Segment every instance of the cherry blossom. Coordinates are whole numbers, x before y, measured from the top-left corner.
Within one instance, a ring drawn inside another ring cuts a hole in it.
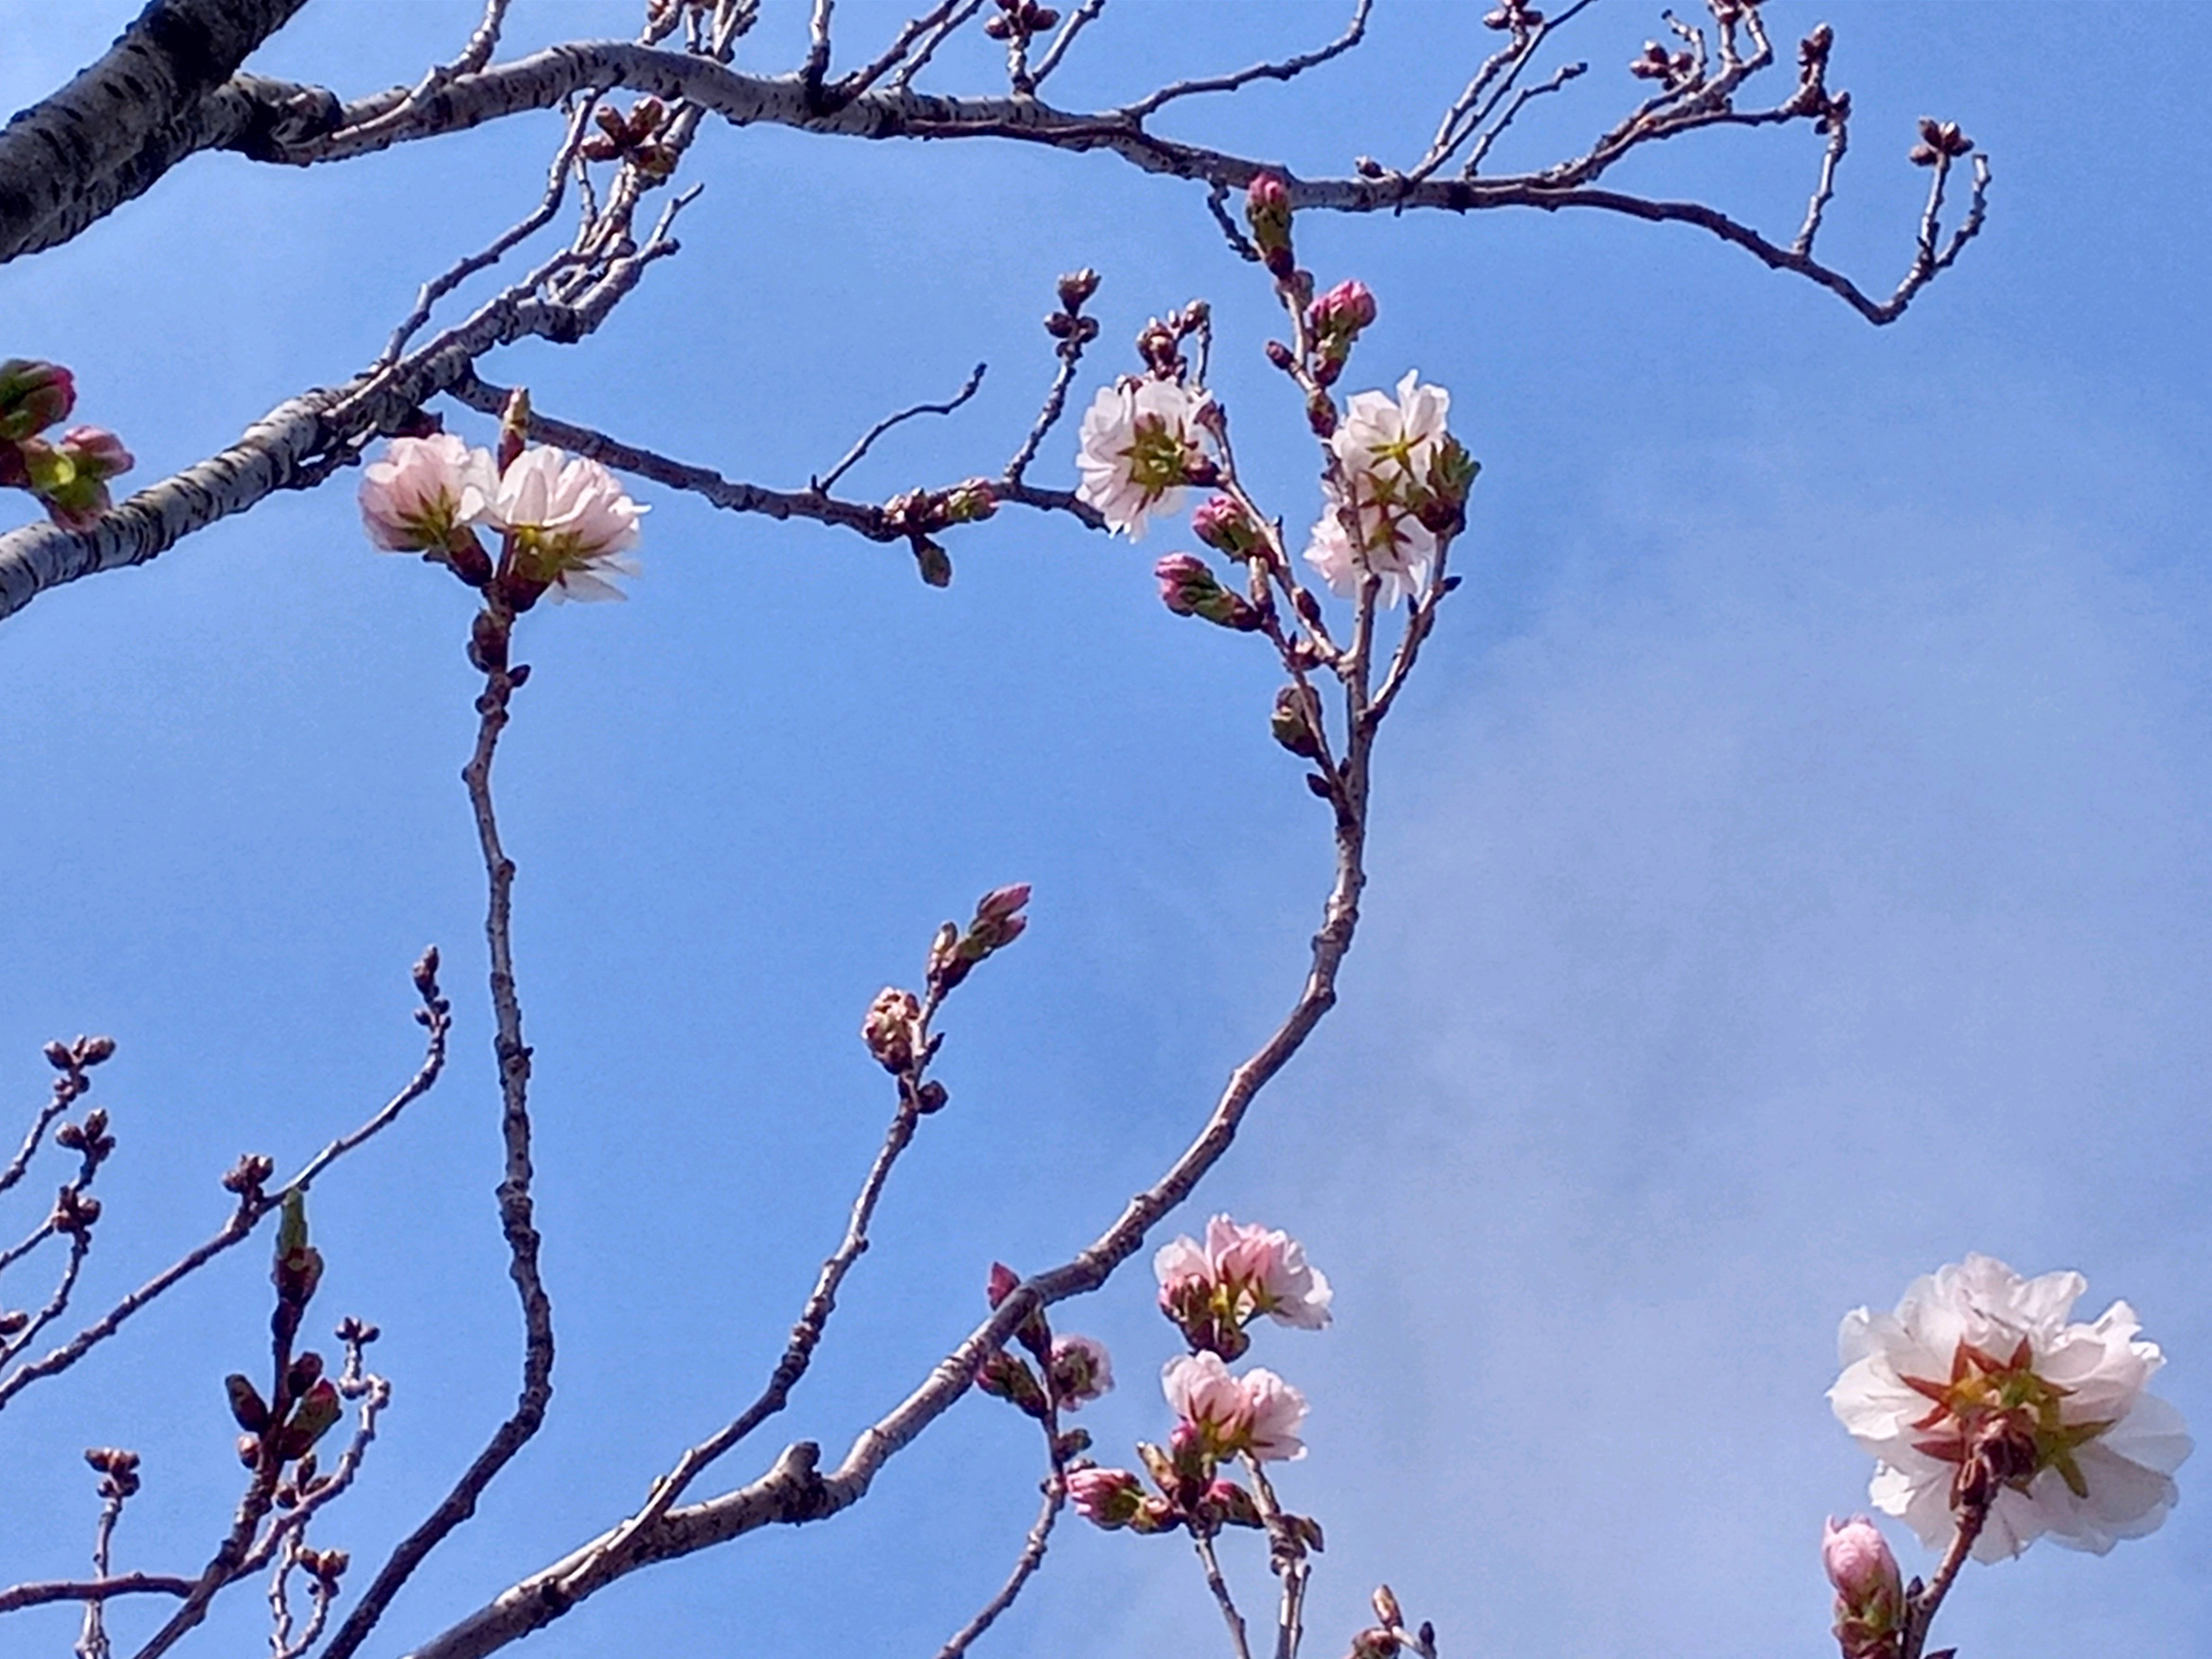
[[[1329,1324],[1332,1292],[1327,1277],[1307,1263],[1302,1245],[1285,1232],[1218,1215],[1209,1220],[1204,1245],[1185,1235],[1162,1247],[1153,1261],[1163,1310],[1180,1325],[1195,1346],[1224,1351],[1230,1358],[1243,1351],[1241,1328],[1263,1314],[1283,1325],[1317,1330]]]
[[[397,438],[389,442],[382,457],[366,466],[358,499],[366,530],[375,546],[391,551],[440,551],[456,531],[483,518],[499,482],[494,459],[488,451],[471,448],[454,434],[441,433],[424,438]]]
[[[1198,441],[1198,417],[1206,399],[1172,382],[1148,377],[1101,388],[1081,422],[1078,463],[1082,477],[1077,495],[1100,512],[1109,528],[1136,540],[1146,532],[1150,516],[1179,511],[1194,467],[1204,468],[1205,458]]]
[[[526,561],[526,573],[549,584],[551,598],[585,600],[617,599],[626,597],[611,577],[638,574],[637,562],[623,556],[639,540],[638,519],[647,509],[635,503],[604,465],[548,446],[526,449],[501,474],[484,520],[514,538]]]
[[[2178,1497],[2172,1474],[2192,1449],[2179,1412],[2144,1390],[2163,1358],[2157,1345],[2140,1339],[2134,1310],[2118,1301],[2092,1323],[2068,1319],[2087,1282],[2076,1273],[2053,1273],[2030,1280],[1988,1256],[1972,1255],[1911,1284],[1893,1315],[1858,1310],[1844,1320],[1838,1343],[1844,1370],[1828,1397],[1843,1426],[1880,1461],[1869,1490],[1875,1508],[1902,1518],[1933,1548],[1948,1541],[1962,1483],[1986,1479],[1996,1489],[1973,1555],[1984,1562],[2018,1553],[2039,1535],[2097,1553],[2158,1527]]]
[[[1258,1367],[1241,1376],[1233,1376],[1218,1354],[1208,1352],[1176,1357],[1163,1370],[1163,1389],[1169,1405],[1217,1456],[1244,1452],[1259,1461],[1290,1461],[1304,1456],[1305,1449],[1297,1435],[1308,1407],[1303,1394],[1271,1371]]]

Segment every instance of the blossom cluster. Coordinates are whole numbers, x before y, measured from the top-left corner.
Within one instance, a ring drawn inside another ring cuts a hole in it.
[[[65,367],[36,360],[10,359],[0,362],[0,487],[24,488],[40,502],[55,525],[76,532],[92,527],[113,505],[106,481],[132,468],[136,460],[114,433],[88,424],[68,427],[51,439],[43,434],[68,419],[76,403],[73,375]]]
[[[987,1355],[976,1367],[975,1382],[981,1393],[1007,1401],[1026,1414],[1053,1426],[1060,1413],[1075,1411],[1109,1392],[1115,1384],[1110,1355],[1103,1344],[1087,1335],[1053,1333],[1043,1309],[1033,1309],[1015,1328],[1014,1341],[1028,1356],[1002,1347]],[[987,1286],[987,1299],[993,1309],[1000,1307],[1019,1286],[1019,1276],[1001,1262],[993,1264]],[[1055,1439],[1055,1459],[1087,1443],[1088,1437],[1079,1431]]]
[[[1374,390],[1353,394],[1340,416],[1330,390],[1342,374],[1356,342],[1378,315],[1375,295],[1363,283],[1347,280],[1316,296],[1312,274],[1297,268],[1290,240],[1291,205],[1284,182],[1264,173],[1249,186],[1246,207],[1255,243],[1296,325],[1297,349],[1270,342],[1268,357],[1297,380],[1306,398],[1309,421],[1327,450],[1323,509],[1309,535],[1304,558],[1338,595],[1358,599],[1371,580],[1377,598],[1390,607],[1424,592],[1444,542],[1462,528],[1468,491],[1480,468],[1447,426],[1450,395],[1408,370],[1393,394]],[[1267,623],[1264,571],[1287,587],[1292,581],[1278,533],[1261,526],[1234,478],[1224,411],[1207,390],[1194,382],[1180,347],[1186,336],[1209,326],[1206,307],[1196,303],[1142,331],[1137,342],[1147,371],[1099,389],[1079,425],[1078,499],[1097,511],[1109,531],[1138,539],[1156,519],[1179,513],[1190,486],[1224,488],[1193,514],[1193,533],[1213,550],[1253,564],[1255,590],[1249,601],[1225,588],[1200,556],[1174,553],[1154,568],[1169,610],[1248,632]]]
[[[1281,1231],[1218,1216],[1208,1225],[1205,1243],[1184,1236],[1161,1249],[1154,1260],[1163,1311],[1183,1335],[1188,1351],[1169,1360],[1162,1372],[1163,1393],[1176,1420],[1164,1446],[1140,1443],[1137,1449],[1153,1490],[1136,1471],[1084,1466],[1067,1475],[1068,1492],[1079,1512],[1102,1528],[1157,1533],[1182,1528],[1206,1537],[1224,1527],[1270,1525],[1261,1465],[1303,1458],[1306,1399],[1297,1389],[1264,1367],[1233,1374],[1227,1363],[1249,1346],[1243,1328],[1263,1314],[1282,1324],[1314,1330],[1328,1325],[1331,1292],[1326,1278],[1306,1263],[1302,1245]],[[1274,1514],[1272,1523],[1295,1536],[1318,1536],[1304,1517]],[[1222,1465],[1241,1458],[1251,1469],[1257,1493],[1222,1474]]]
[[[637,564],[625,555],[639,540],[638,520],[643,512],[603,465],[547,446],[525,446],[502,467],[492,453],[442,431],[428,436],[394,438],[381,458],[366,467],[359,501],[368,536],[382,550],[417,552],[449,566],[473,586],[485,586],[498,574],[519,611],[544,594],[558,599],[617,599],[626,597],[612,579],[637,574]],[[502,558],[496,568],[477,537],[481,527],[502,538]]]

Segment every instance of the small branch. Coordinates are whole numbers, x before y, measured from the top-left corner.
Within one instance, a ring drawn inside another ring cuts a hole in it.
[[[32,1607],[70,1601],[93,1601],[138,1594],[157,1594],[181,1597],[190,1593],[194,1580],[175,1576],[133,1573],[87,1581],[38,1581],[0,1589],[0,1615]]]
[[[926,66],[945,40],[975,16],[986,0],[961,0],[917,46],[892,77],[889,90],[903,94],[917,74]]]
[[[437,303],[471,276],[496,264],[508,252],[550,222],[565,198],[567,183],[597,103],[596,94],[580,100],[571,117],[567,134],[550,167],[545,187],[538,207],[478,252],[465,258],[421,288],[415,307],[395,329],[374,367],[385,369],[399,360],[410,339],[428,321]]]
[[[921,415],[950,415],[971,399],[977,392],[988,365],[978,362],[958,392],[947,402],[915,405],[884,417],[873,424],[826,475],[810,479],[810,493],[824,495],[838,479],[866,453],[875,441],[895,426]]]
[[[979,0],[944,0],[929,10],[908,19],[881,55],[866,65],[841,79],[835,89],[839,100],[848,101],[897,68],[924,36],[945,27],[951,15],[965,4],[971,14]]]
[[[512,951],[512,891],[517,868],[501,845],[491,787],[492,767],[520,673],[507,665],[506,649],[514,618],[495,592],[487,594],[483,615],[499,637],[497,652],[485,658],[485,687],[477,701],[479,725],[474,750],[462,774],[474,817],[487,884],[486,937],[489,958],[489,985],[495,1017],[495,1049],[501,1085],[504,1175],[495,1194],[525,1328],[521,1373],[516,1406],[436,1508],[393,1550],[325,1650],[325,1659],[343,1659],[359,1647],[422,1561],[450,1532],[473,1514],[478,1497],[541,1426],[551,1396],[555,1346],[551,1303],[542,1279],[532,1197],[532,1127],[527,1100],[532,1052],[524,1040]]]
[[[1211,1537],[1202,1533],[1193,1533],[1194,1544],[1208,1585],[1222,1613],[1237,1659],[1252,1659],[1245,1622],[1236,1607],[1221,1570]]]
[[[1546,82],[1520,89],[1496,123],[1482,132],[1470,152],[1462,169],[1462,177],[1474,178],[1492,147],[1528,103],[1536,98],[1558,92],[1587,71],[1587,63],[1577,62],[1560,65]]]
[[[1169,103],[1188,96],[1232,91],[1264,78],[1285,82],[1355,48],[1362,40],[1374,0],[1358,0],[1344,33],[1323,47],[1278,62],[1262,63],[1233,73],[1213,77],[1182,81],[1163,88],[1116,112],[1128,122],[1137,122]]]
[[[248,1158],[229,1177],[240,1196],[237,1206],[216,1234],[125,1297],[72,1340],[37,1361],[26,1361],[0,1377],[0,1407],[32,1382],[62,1372],[114,1333],[132,1316],[176,1284],[252,1234],[260,1219],[281,1205],[285,1192],[307,1189],[331,1164],[391,1125],[408,1104],[427,1094],[443,1071],[451,1010],[435,984],[436,953],[434,946],[416,967],[416,986],[423,1000],[415,1017],[428,1032],[424,1058],[411,1079],[359,1129],[331,1143],[289,1181],[270,1192],[260,1178],[271,1172],[264,1158],[257,1175],[252,1175]]]
[[[1109,0],[1083,0],[1064,21],[1031,77],[1031,91],[1041,86],[1063,60],[1076,37],[1103,13]]]
[[[1967,1504],[1959,1512],[1954,1535],[1933,1578],[1909,1599],[1899,1659],[1921,1659],[1935,1618],[1988,1520],[1989,1504]]]
[[[991,1600],[939,1650],[937,1659],[958,1659],[1010,1608],[1043,1561],[1054,1527],[1066,1501],[1065,1477],[1055,1468],[1043,1483],[1042,1505],[1008,1577]]]

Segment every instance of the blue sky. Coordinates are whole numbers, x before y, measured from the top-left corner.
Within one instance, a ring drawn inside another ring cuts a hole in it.
[[[1778,39],[1835,23],[1858,118],[1827,252],[1873,286],[1901,267],[1923,176],[1904,164],[1912,118],[1953,114],[1995,156],[1988,233],[1900,325],[1876,330],[1708,239],[1595,217],[1308,221],[1300,249],[1323,279],[1358,275],[1381,296],[1352,384],[1419,366],[1485,463],[1467,574],[1414,690],[1384,737],[1369,915],[1337,1013],[1273,1094],[1187,1219],[1216,1207],[1292,1228],[1337,1282],[1339,1323],[1255,1353],[1305,1387],[1313,1455],[1282,1483],[1329,1528],[1310,1620],[1319,1653],[1386,1577],[1454,1654],[1830,1651],[1822,1516],[1863,1507],[1867,1463],[1828,1418],[1838,1318],[1981,1249],[2031,1272],[2077,1266],[2166,1346],[2165,1395],[2212,1423],[2203,175],[2195,67],[2212,30],[2181,7],[1768,7]],[[1244,644],[1161,610],[1145,570],[1176,533],[1133,549],[1009,514],[953,544],[957,578],[926,592],[899,551],[652,494],[634,601],[537,615],[500,784],[521,868],[517,951],[537,1053],[542,1219],[562,1340],[554,1422],[397,1607],[379,1654],[420,1638],[606,1523],[678,1449],[750,1397],[891,1106],[854,1031],[868,998],[912,976],[930,928],[1000,880],[1035,882],[1031,933],[963,991],[948,1019],[951,1109],[926,1125],[814,1376],[734,1480],[801,1435],[841,1448],[902,1393],[979,1309],[994,1258],[1030,1267],[1062,1257],[1177,1151],[1299,974],[1325,870],[1325,823],[1262,729],[1272,681]],[[0,817],[15,878],[0,911],[0,1052],[27,1114],[45,1085],[38,1045],[81,1029],[124,1048],[102,1080],[121,1145],[88,1308],[212,1230],[216,1175],[246,1146],[292,1164],[379,1102],[413,1065],[407,963],[438,939],[459,1007],[449,1079],[400,1127],[317,1190],[326,1305],[380,1322],[397,1397],[363,1483],[320,1534],[365,1572],[471,1454],[511,1397],[515,1323],[491,1200],[496,1094],[480,985],[478,874],[457,779],[471,727],[462,591],[409,561],[373,556],[343,480],[218,527],[143,569],[45,596],[3,627]],[[1222,247],[1194,191],[1099,158],[712,132],[696,153],[708,188],[659,268],[597,340],[487,366],[546,408],[720,468],[792,486],[890,407],[947,394],[979,357],[982,394],[879,446],[855,489],[994,471],[1025,428],[1050,358],[1036,320],[1057,271],[1103,271],[1102,377],[1144,318],[1196,294],[1220,319],[1217,379],[1286,517],[1311,512],[1311,459],[1258,351],[1268,296]],[[535,194],[554,118],[308,173],[206,156],[58,252],[0,274],[1,349],[78,372],[82,412],[131,441],[150,478],[227,443],[248,419],[372,357],[418,283]],[[585,1656],[647,1638],[685,1651],[929,1651],[997,1584],[1034,1505],[1025,1426],[992,1402],[965,1401],[851,1515],[631,1579],[532,1642],[533,1654]],[[265,1313],[264,1267],[243,1251],[1,1418],[11,1499],[0,1510],[9,1577],[74,1569],[95,1504],[78,1448],[122,1442],[147,1459],[118,1563],[196,1560],[235,1498],[221,1373],[249,1364]],[[2212,1521],[2186,1467],[2163,1531],[2100,1560],[2040,1547],[1969,1572],[1942,1638],[1970,1656],[2176,1655],[2212,1620]],[[1188,108],[1171,130],[1339,172],[1352,153],[1414,153],[1480,48],[1476,7],[1382,5],[1370,46],[1322,76]],[[1221,1639],[1187,1555],[1073,1528],[1003,1631],[1004,1654],[1207,1652]],[[1059,95],[1126,95],[1158,65],[1219,65],[1334,32],[1338,7],[1109,8]],[[474,8],[320,0],[254,66],[358,90],[411,77],[466,33]],[[1807,136],[1722,136],[1639,162],[1630,183],[1794,225],[1815,155]],[[1164,1429],[1148,1279],[1127,1278],[1061,1322],[1112,1345],[1125,1386],[1086,1417],[1103,1450]],[[1583,140],[1632,94],[1619,67],[1656,26],[1619,3],[1577,26],[1594,72],[1532,116],[1524,158]],[[0,0],[9,108],[94,54],[124,19]],[[520,0],[518,38],[621,33],[626,9]],[[781,68],[794,9],[772,0],[750,62]],[[261,1641],[258,1598],[242,1589],[215,1626]],[[946,86],[986,82],[980,53],[946,68]]]

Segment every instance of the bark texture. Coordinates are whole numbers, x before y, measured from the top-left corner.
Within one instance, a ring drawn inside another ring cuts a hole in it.
[[[0,263],[58,244],[151,186],[176,162],[197,150],[213,148],[276,150],[281,142],[301,139],[337,111],[291,87],[235,74],[246,58],[295,14],[306,0],[154,0],[103,57],[51,97],[16,114],[0,132]]]

